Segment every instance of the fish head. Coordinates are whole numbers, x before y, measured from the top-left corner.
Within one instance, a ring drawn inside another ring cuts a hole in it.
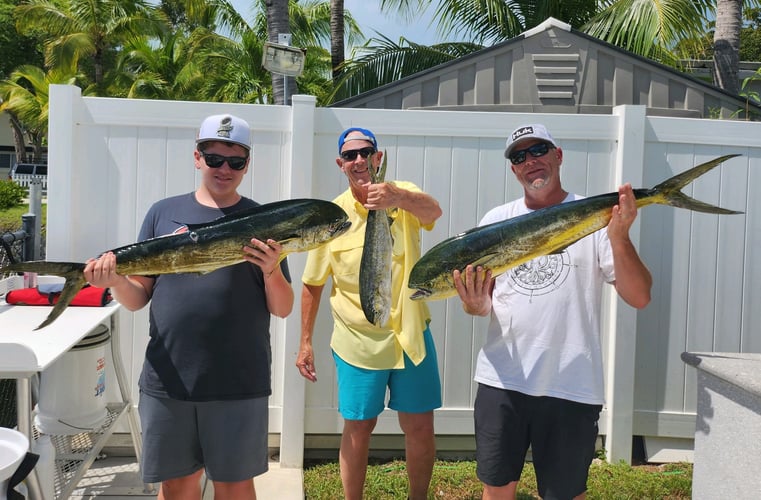
[[[345,233],[350,228],[351,224],[345,211],[331,202],[324,202],[325,206],[317,207],[294,224],[294,235],[293,242],[300,248],[291,248],[286,243],[287,251],[304,251],[316,248]]]
[[[351,221],[347,220],[340,220],[335,223],[329,231],[332,238],[338,237],[348,231],[351,226]]]

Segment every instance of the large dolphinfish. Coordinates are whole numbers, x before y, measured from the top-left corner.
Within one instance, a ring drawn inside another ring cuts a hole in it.
[[[455,269],[463,271],[467,265],[481,266],[495,277],[514,267],[540,256],[559,252],[580,239],[606,226],[610,220],[612,207],[618,204],[618,193],[614,192],[551,206],[517,217],[471,229],[443,241],[433,247],[420,258],[411,271],[408,282],[408,287],[416,291],[412,294],[411,299],[436,300],[457,295],[452,274]],[[633,189],[637,206],[642,207],[653,204],[668,205],[700,212],[716,214],[734,214],[743,213],[714,206],[694,199],[682,193],[681,189],[697,178],[737,154],[722,156],[694,167],[665,181],[650,189]]]
[[[274,202],[229,214],[204,224],[189,224],[186,232],[150,239],[111,250],[116,256],[116,270],[119,274],[148,276],[164,274],[189,273],[203,274],[244,261],[243,246],[248,245],[253,237],[265,241],[271,238],[282,245],[282,258],[288,254],[313,249],[346,232],[351,224],[344,210],[332,202],[314,199],[294,199]],[[37,329],[49,325],[65,310],[76,294],[85,284],[84,263],[68,262],[30,261],[11,264],[1,269],[0,273],[13,272],[28,272],[65,277],[65,284],[57,302],[46,319]]]
[[[369,322],[379,327],[385,326],[389,318],[391,306],[392,272],[392,256],[393,242],[390,229],[390,221],[386,210],[369,210],[366,224],[364,244],[359,273],[360,289],[360,302],[366,318]],[[384,182],[387,165],[387,158],[384,152],[381,168],[370,168],[371,182],[375,184]]]

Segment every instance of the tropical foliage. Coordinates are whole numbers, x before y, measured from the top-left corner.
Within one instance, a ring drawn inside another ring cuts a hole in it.
[[[366,41],[342,0],[249,0],[252,14],[243,17],[228,0],[6,0],[0,7],[0,49],[4,55],[0,65],[0,109],[8,112],[17,140],[17,153],[23,158],[26,140],[36,148],[44,146],[48,84],[68,83],[80,86],[86,95],[138,98],[258,103],[282,103],[296,91],[315,95],[320,106],[335,102],[519,35],[551,16],[606,41],[667,64],[676,64],[686,53],[694,55],[698,46],[725,50],[704,37],[712,18],[716,19],[716,39],[727,40],[732,51],[735,26],[720,7],[758,7],[761,0],[379,0],[384,12],[414,21],[422,9],[432,9],[441,40],[456,34],[466,42],[444,42],[429,46],[404,38],[394,41],[381,34]],[[268,73],[261,64],[265,41],[276,42],[283,32],[291,35],[291,44],[307,50],[305,71],[296,79]],[[348,58],[343,61],[343,43],[337,43],[336,36],[350,48]],[[760,15],[755,13],[749,26],[754,33]],[[740,32],[740,40],[750,46],[754,40]]]

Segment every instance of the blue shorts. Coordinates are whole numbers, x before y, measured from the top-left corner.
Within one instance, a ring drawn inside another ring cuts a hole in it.
[[[408,357],[404,354],[404,369],[373,370],[356,367],[345,362],[333,351],[333,355],[336,366],[338,390],[338,409],[343,418],[349,420],[365,420],[377,417],[385,408],[386,389],[389,389],[388,407],[398,412],[411,413],[424,413],[441,407],[441,386],[434,342],[429,327],[424,332],[426,355],[424,359],[419,365],[415,366]]]
[[[189,475],[205,467],[207,478],[213,481],[236,482],[247,480],[268,471],[268,397],[241,400],[196,402],[154,397],[141,391],[138,409],[140,414],[143,440],[143,457],[141,467],[143,482],[156,483]]]

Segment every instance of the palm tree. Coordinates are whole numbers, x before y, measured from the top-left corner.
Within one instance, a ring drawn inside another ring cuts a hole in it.
[[[200,100],[259,103],[278,103],[272,84],[284,81],[280,75],[270,75],[261,65],[264,41],[268,38],[269,25],[264,1],[258,0],[261,8],[254,17],[250,26],[245,25],[229,36],[207,29],[196,28],[187,41],[187,64],[178,75],[178,87],[195,90],[195,95]],[[318,0],[297,1],[290,0],[289,29],[292,34],[291,45],[306,49],[307,57],[304,73],[296,79],[289,78],[290,82],[307,92],[318,97],[318,103],[327,103],[327,97],[332,89],[330,78],[330,55],[324,47],[328,42],[330,35],[330,3]]]
[[[331,96],[331,103],[392,82],[440,64],[453,60],[483,48],[480,44],[465,42],[454,42],[437,44],[430,46],[420,45],[403,38],[398,42],[394,42],[381,34],[380,37],[372,39],[366,44],[355,49],[353,58],[346,61],[342,67],[342,73]]]
[[[256,103],[264,104],[269,101],[271,94],[271,78],[261,65],[263,49],[263,40],[252,30],[248,30],[241,35],[239,39],[233,39],[198,27],[189,39],[188,65],[184,66],[177,79],[178,83],[187,88],[195,88],[198,99],[206,101]]]
[[[173,100],[180,100],[189,98],[187,90],[180,85],[179,78],[182,70],[188,63],[187,37],[180,31],[166,33],[161,37],[158,44],[144,37],[137,37],[126,43],[118,55],[116,65],[109,78],[108,95],[118,97]]]
[[[739,66],[740,33],[742,28],[742,0],[717,0],[716,13],[716,26],[714,35],[713,74],[714,84],[736,95],[740,90],[738,78]]]
[[[332,75],[333,81],[336,83],[341,73],[341,67],[344,61],[345,55],[344,34],[345,16],[343,0],[331,0],[330,5],[330,13],[331,11],[330,24],[331,57]]]
[[[41,68],[30,65],[22,65],[11,73],[10,77],[6,80],[0,81],[0,112],[5,111],[10,116],[14,135],[14,145],[17,161],[22,162],[27,161],[26,150],[26,138],[33,147],[33,154],[35,158],[42,158],[47,134],[49,103],[49,84],[73,84],[78,80],[72,68],[53,70],[47,72]]]
[[[675,50],[683,40],[697,40],[703,36],[712,7],[711,0],[669,0],[660,2],[653,0],[634,2],[626,0],[605,1],[605,8],[582,27],[586,33],[645,57],[676,67],[684,55]]]
[[[267,0],[266,5],[267,35],[268,41],[274,43],[282,43],[280,40],[280,35],[290,35],[289,14],[289,0]],[[296,86],[295,80],[272,73],[271,77],[275,104],[289,104],[286,99],[286,94],[290,96],[295,92]],[[288,88],[285,87],[287,82]]]
[[[139,36],[157,36],[167,29],[166,21],[159,11],[143,0],[69,0],[63,3],[50,0],[30,0],[16,8],[18,31],[23,32],[30,30],[38,30],[51,36],[46,44],[46,67],[83,67],[92,64],[89,76],[97,95],[105,95],[105,73],[117,49],[127,41]]]

